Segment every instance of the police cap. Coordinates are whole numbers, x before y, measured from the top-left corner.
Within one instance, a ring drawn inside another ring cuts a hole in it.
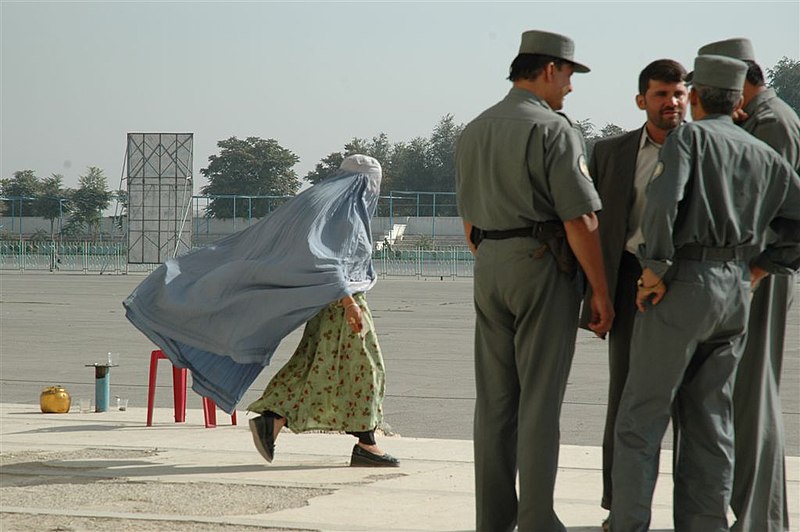
[[[700,55],[695,58],[693,76],[693,82],[697,84],[728,90],[737,90],[741,91],[744,85],[746,74],[748,68],[746,63],[737,59],[719,55]]]
[[[523,32],[519,52],[521,54],[537,54],[550,56],[570,62],[573,66],[573,71],[577,73],[585,73],[591,71],[588,67],[575,61],[574,57],[575,45],[572,39],[563,35],[539,30],[531,30]]]

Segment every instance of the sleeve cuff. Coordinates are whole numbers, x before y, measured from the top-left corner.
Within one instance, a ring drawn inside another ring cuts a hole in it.
[[[571,206],[567,209],[558,210],[558,215],[562,221],[572,220],[588,213],[599,211],[602,207],[602,203],[599,197],[593,198],[583,203]]]
[[[648,268],[652,270],[659,278],[663,278],[667,271],[672,265],[672,260],[640,259],[641,264],[643,269]]]
[[[780,265],[769,259],[767,252],[763,252],[750,262],[752,264],[774,275],[790,275],[796,272],[790,267]]]

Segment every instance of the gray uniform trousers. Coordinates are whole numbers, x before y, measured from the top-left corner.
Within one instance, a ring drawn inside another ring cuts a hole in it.
[[[774,275],[762,280],[753,295],[745,349],[740,362],[734,390],[734,421],[736,440],[736,455],[731,506],[737,518],[732,530],[738,532],[783,532],[789,525],[785,478],[783,421],[779,390],[787,314],[792,301],[794,276]]]
[[[609,334],[609,385],[605,427],[602,446],[603,460],[603,491],[601,506],[606,509],[611,509],[613,488],[612,469],[614,452],[615,424],[620,401],[628,373],[630,353],[630,344],[633,331],[634,320],[638,311],[635,302],[637,287],[637,280],[641,275],[642,270],[638,260],[634,255],[626,251],[620,260],[618,277],[614,301],[615,319]]]
[[[476,396],[474,435],[477,531],[512,531],[516,523],[520,532],[561,532],[565,530],[552,507],[559,452],[559,416],[575,346],[580,296],[572,281],[557,270],[553,257],[548,252],[538,259],[534,251],[541,246],[534,238],[513,238],[505,240],[484,240],[479,246],[474,268],[474,295],[476,314],[475,350]],[[519,471],[519,497],[516,491],[516,472]]]
[[[614,491],[611,512],[611,531],[616,532],[646,532],[650,523],[652,498],[658,473],[658,457],[673,405],[680,424],[679,459],[674,472],[674,523],[676,532],[728,532],[727,513],[732,482],[734,453],[732,397],[736,367],[742,352],[749,304],[749,270],[746,262],[721,262],[677,260],[666,276],[668,291],[662,302],[636,317],[631,348],[630,368],[617,419],[613,473]]]

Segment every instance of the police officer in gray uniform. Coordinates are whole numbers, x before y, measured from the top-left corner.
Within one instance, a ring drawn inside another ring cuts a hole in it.
[[[573,72],[588,72],[588,68],[575,61],[573,40],[561,35],[539,31],[523,32],[519,54],[512,63],[509,77],[514,86],[505,98],[469,123],[461,135],[456,150],[456,185],[458,206],[469,244],[476,257],[474,269],[476,403],[474,429],[477,531],[525,531],[552,532],[565,530],[553,508],[553,492],[558,462],[560,410],[574,349],[580,298],[576,258],[593,288],[591,329],[604,335],[614,318],[604,276],[595,212],[602,206],[589,176],[581,134],[565,115],[557,112],[571,89],[570,78]],[[519,474],[519,496],[516,490],[517,470]]]
[[[779,389],[788,312],[793,298],[794,276],[778,275],[764,278],[753,293],[745,350],[739,365],[734,391],[735,466],[731,506],[737,518],[732,531],[782,532],[789,529],[788,504],[785,479],[783,422]],[[747,131],[768,144],[777,151],[800,173],[800,119],[793,109],[776,95],[774,89],[765,87],[763,72],[756,62],[752,43],[747,38],[734,38],[707,44],[699,49],[698,54],[716,54],[741,59],[749,65],[743,89],[744,102],[740,125]]]
[[[613,472],[614,492],[611,513],[611,532],[645,532],[649,527],[660,445],[675,403],[680,434],[674,473],[674,522],[676,531],[717,532],[728,531],[727,512],[731,492],[734,452],[732,398],[734,374],[744,346],[752,276],[758,268],[775,273],[791,272],[800,268],[800,177],[778,153],[733,124],[732,114],[740,104],[747,64],[735,59],[711,54],[696,57],[690,101],[694,122],[677,128],[666,140],[648,190],[642,225],[645,241],[638,253],[643,266],[636,302],[642,312],[635,320],[629,372],[618,412]],[[777,231],[777,239],[765,245],[768,225]]]

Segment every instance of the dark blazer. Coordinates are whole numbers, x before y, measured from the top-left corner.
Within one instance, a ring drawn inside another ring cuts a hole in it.
[[[590,163],[590,173],[602,202],[602,209],[598,214],[602,253],[610,297],[613,303],[616,291],[620,260],[625,247],[629,213],[635,199],[634,184],[637,156],[643,127],[635,130],[601,140],[595,144]],[[591,318],[590,300],[592,295],[591,287],[588,287],[579,326],[586,329]]]

